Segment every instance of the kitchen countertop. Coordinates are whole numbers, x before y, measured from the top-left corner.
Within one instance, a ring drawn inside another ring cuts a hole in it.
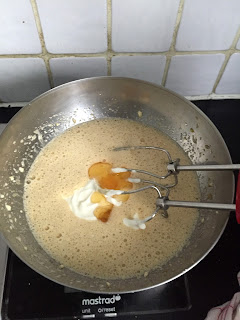
[[[223,303],[231,299],[234,293],[239,290],[237,279],[237,273],[240,269],[240,225],[236,224],[234,213],[230,213],[230,218],[225,231],[217,244],[209,254],[198,265],[187,273],[190,287],[190,292],[192,307],[190,311],[158,316],[139,316],[138,319],[190,320],[203,320],[208,310],[213,307]],[[209,116],[221,133],[228,147],[234,163],[240,163],[240,149],[239,145],[240,137],[239,123],[240,115],[240,100],[223,100],[219,101],[211,100],[206,101],[193,101],[198,107]],[[7,123],[19,108],[0,108],[0,122]],[[1,289],[1,272],[4,273],[6,257],[6,247],[0,239],[0,291]],[[4,126],[0,124],[0,131]]]

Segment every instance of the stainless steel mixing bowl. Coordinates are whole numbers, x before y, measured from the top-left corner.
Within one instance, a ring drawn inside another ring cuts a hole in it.
[[[10,248],[27,264],[36,271],[48,278],[63,285],[87,291],[112,293],[121,292],[131,292],[150,288],[167,282],[186,272],[203,259],[216,243],[221,235],[227,222],[229,213],[201,210],[197,225],[189,242],[178,256],[173,258],[160,268],[153,271],[146,277],[109,281],[110,285],[104,280],[84,276],[62,267],[43,250],[35,239],[26,220],[23,203],[23,193],[24,181],[29,168],[43,146],[60,133],[76,124],[99,118],[114,117],[131,119],[154,127],[164,132],[177,142],[185,151],[194,163],[216,162],[221,164],[232,162],[225,143],[219,132],[209,119],[194,105],[182,97],[162,87],[146,82],[125,78],[100,77],[75,81],[58,87],[43,94],[31,102],[19,112],[9,123],[0,138],[0,229]],[[234,182],[232,172],[202,172],[198,174],[202,201],[210,201],[226,203],[232,203],[234,192]]]

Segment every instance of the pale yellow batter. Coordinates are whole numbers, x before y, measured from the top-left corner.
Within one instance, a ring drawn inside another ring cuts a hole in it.
[[[172,140],[160,132],[133,121],[121,119],[104,119],[91,121],[71,128],[49,143],[40,153],[33,164],[27,176],[25,185],[24,202],[28,222],[36,239],[46,252],[61,264],[82,274],[108,279],[127,278],[134,276],[139,276],[163,264],[180,251],[192,233],[199,213],[195,209],[173,208],[169,209],[169,218],[165,219],[159,214],[151,221],[147,223],[145,230],[134,230],[123,225],[123,217],[132,218],[136,212],[140,218],[148,217],[154,210],[157,194],[153,191],[147,191],[131,195],[128,201],[124,202],[120,207],[114,207],[109,219],[106,223],[99,221],[86,221],[75,216],[65,199],[71,196],[75,190],[85,185],[88,180],[88,168],[94,163],[105,160],[117,167],[138,168],[161,174],[165,174],[167,158],[161,152],[144,150],[113,152],[113,147],[135,145],[151,145],[166,148],[174,158],[180,158],[182,164],[190,163],[188,158],[181,148]],[[199,199],[199,191],[196,174],[192,172],[184,172],[179,175],[179,183],[171,192],[171,199],[195,201]],[[139,177],[138,173],[131,176]],[[170,183],[172,178],[165,181]],[[138,183],[134,188],[140,187]]]

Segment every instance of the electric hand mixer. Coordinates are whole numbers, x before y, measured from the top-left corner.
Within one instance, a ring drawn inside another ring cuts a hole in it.
[[[170,153],[165,149],[159,147],[149,146],[128,146],[126,147],[120,147],[112,149],[115,151],[123,151],[141,149],[148,149],[157,150],[163,152],[167,155],[168,160],[167,171],[165,175],[161,176],[144,170],[129,168],[122,168],[123,170],[135,173],[139,173],[147,175],[153,177],[157,179],[165,179],[173,174],[175,182],[168,185],[163,185],[157,182],[151,180],[139,179],[131,179],[131,182],[141,183],[145,183],[149,185],[136,189],[128,191],[124,191],[123,194],[131,194],[143,191],[152,188],[157,192],[158,196],[156,202],[156,208],[154,212],[149,216],[141,221],[142,224],[151,220],[155,217],[159,210],[162,210],[162,216],[167,219],[168,215],[168,211],[167,211],[169,207],[178,207],[195,208],[204,209],[221,210],[236,211],[236,217],[237,221],[240,225],[240,173],[239,173],[237,185],[236,198],[236,204],[227,204],[207,202],[178,201],[169,200],[170,189],[177,185],[178,181],[178,174],[182,171],[205,171],[240,170],[240,164],[235,164],[217,165],[213,164],[207,165],[203,164],[197,165],[180,165],[180,159],[172,160]],[[165,195],[162,194],[161,189],[165,190]],[[113,172],[117,172],[118,168]]]

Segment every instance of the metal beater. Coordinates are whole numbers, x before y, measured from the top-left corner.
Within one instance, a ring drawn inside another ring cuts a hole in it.
[[[177,185],[178,181],[177,175],[182,171],[203,171],[240,170],[240,164],[214,165],[216,164],[207,165],[203,164],[197,165],[180,165],[180,159],[172,160],[170,153],[166,149],[158,147],[152,146],[128,146],[124,147],[113,148],[113,151],[121,151],[141,149],[148,149],[157,150],[165,153],[168,159],[166,174],[162,176],[143,170],[138,169],[126,168],[125,169],[130,172],[135,173],[140,173],[159,179],[165,179],[172,175],[174,176],[174,183],[169,185],[164,185],[157,182],[151,180],[139,179],[132,179],[131,181],[134,182],[136,180],[140,183],[146,183],[150,185],[140,188],[123,192],[123,194],[131,194],[143,191],[152,188],[157,192],[158,196],[156,202],[156,208],[154,212],[149,216],[141,221],[143,223],[147,222],[151,220],[155,217],[159,210],[162,210],[162,216],[167,219],[168,215],[168,211],[167,211],[169,207],[180,207],[195,208],[204,209],[221,210],[236,211],[236,215],[237,221],[240,225],[240,173],[239,173],[237,186],[236,197],[236,204],[228,204],[204,202],[181,201],[177,201],[169,200],[170,189]],[[161,189],[165,191],[164,195],[162,194]]]

